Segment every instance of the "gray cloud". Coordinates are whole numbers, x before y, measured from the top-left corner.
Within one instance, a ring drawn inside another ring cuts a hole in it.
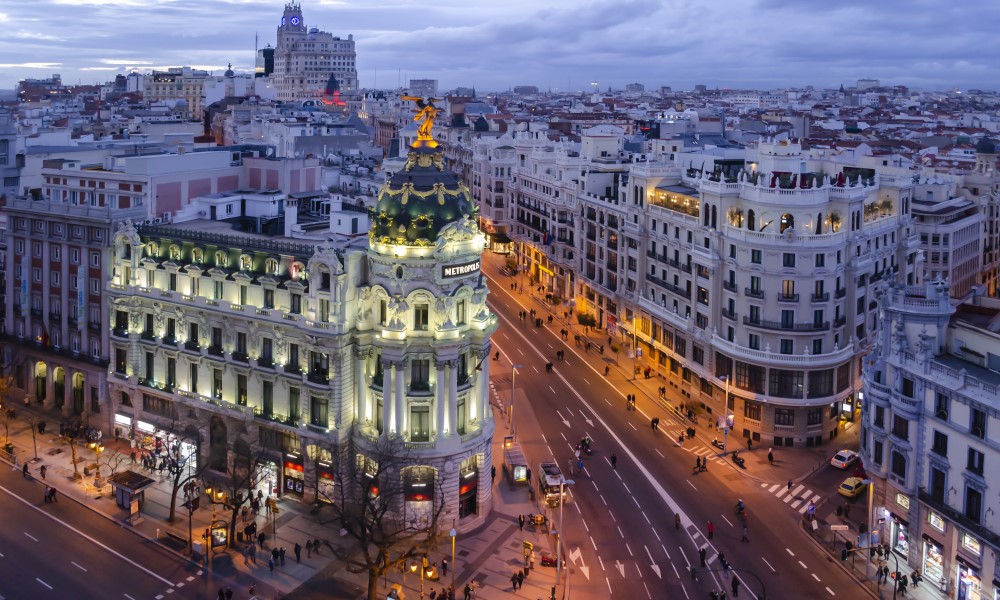
[[[339,35],[353,34],[357,43],[359,76],[363,86],[393,87],[407,76],[437,78],[443,89],[469,84],[488,91],[523,84],[584,90],[593,81],[617,87],[634,81],[683,89],[698,83],[721,87],[836,86],[865,76],[923,88],[992,87],[1000,74],[993,24],[1000,22],[1000,3],[944,3],[934,0],[838,0],[832,3],[802,0],[508,0],[502,2],[479,0],[304,0],[305,23]],[[93,70],[148,65],[225,65],[231,61],[238,70],[252,70],[255,33],[261,46],[274,42],[283,2],[248,0],[152,0],[148,2],[93,0],[38,0],[31,3],[6,3],[0,21],[7,35],[0,36],[0,88],[12,88],[21,78],[61,73],[65,81],[91,83],[110,78],[115,71]]]

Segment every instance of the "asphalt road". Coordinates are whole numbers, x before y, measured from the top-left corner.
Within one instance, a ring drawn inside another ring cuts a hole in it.
[[[220,563],[218,571],[205,573],[196,565],[135,534],[129,529],[101,516],[66,497],[58,497],[56,503],[44,503],[41,480],[24,478],[19,470],[1,468],[0,473],[0,514],[4,515],[4,525],[0,530],[0,599],[64,598],[141,600],[168,597],[191,599],[215,599],[220,587],[232,586],[235,600],[248,598],[249,581],[231,579],[232,572]]]
[[[722,572],[717,556],[721,550],[741,581],[741,598],[766,586],[768,598],[855,598],[862,590],[800,531],[802,515],[769,488],[736,472],[731,465],[710,460],[708,472],[693,474],[696,455],[716,456],[703,425],[696,440],[677,445],[677,434],[691,425],[677,422],[664,406],[641,398],[637,411],[626,411],[624,395],[637,390],[617,370],[607,379],[596,360],[597,355],[560,338],[561,318],[541,328],[518,318],[518,311],[538,307],[510,289],[512,278],[499,275],[497,256],[484,261],[491,283],[491,306],[502,322],[493,339],[502,359],[491,364],[501,398],[510,397],[510,364],[523,364],[516,376],[515,426],[518,439],[532,464],[553,458],[566,471],[575,461],[574,446],[584,434],[593,438],[594,455],[584,457],[584,472],[567,475],[575,481],[571,500],[564,508],[566,557],[572,564],[573,592],[587,598],[705,598],[711,590],[726,589],[731,595],[731,576]],[[733,509],[739,497],[749,505],[748,543],[741,542],[741,527]],[[689,564],[699,565],[698,549],[705,546],[710,572],[701,573],[696,583],[688,574]],[[713,540],[707,540],[706,525],[710,519],[715,525]],[[658,431],[653,431],[649,420],[656,415],[662,420]],[[674,530],[674,513],[682,516],[681,531]],[[555,350],[565,350],[565,361],[555,360]],[[617,470],[610,467],[611,452],[618,456]],[[591,339],[603,345],[608,340],[595,333]],[[545,362],[554,362],[553,373],[545,372]],[[843,473],[824,474],[819,477],[842,478]],[[610,362],[612,355],[606,350],[602,360]],[[835,495],[835,483],[828,492]]]

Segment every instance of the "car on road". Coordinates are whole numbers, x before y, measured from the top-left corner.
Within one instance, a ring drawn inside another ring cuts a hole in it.
[[[857,477],[849,477],[842,482],[838,489],[838,493],[848,498],[852,498],[856,497],[864,492],[867,486],[864,479]]]
[[[830,464],[838,469],[845,470],[858,461],[859,457],[858,453],[851,450],[845,449],[840,451],[831,459]]]

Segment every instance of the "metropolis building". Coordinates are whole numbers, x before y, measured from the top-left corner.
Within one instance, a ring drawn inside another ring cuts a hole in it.
[[[224,471],[235,447],[251,448],[267,455],[258,482],[266,492],[302,498],[304,502],[329,501],[336,477],[330,459],[348,439],[363,453],[387,436],[401,436],[411,462],[401,469],[407,516],[421,519],[442,499],[447,520],[481,516],[490,509],[491,443],[494,425],[488,399],[490,337],[498,322],[486,305],[487,283],[479,268],[483,242],[467,190],[443,164],[443,152],[430,140],[420,140],[410,148],[407,164],[381,188],[367,238],[333,242],[302,239],[293,224],[304,200],[292,194],[261,206],[283,206],[284,234],[238,232],[231,227],[243,211],[257,210],[249,197],[235,202],[234,216],[223,221],[202,218],[160,226],[122,226],[114,238],[113,271],[108,289],[112,325],[109,382],[116,424],[152,435],[170,434],[198,441],[210,472]],[[331,223],[344,216],[331,212]]]

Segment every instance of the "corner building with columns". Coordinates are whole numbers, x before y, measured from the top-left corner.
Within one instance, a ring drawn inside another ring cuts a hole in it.
[[[411,148],[407,163],[381,189],[367,240],[335,235],[336,242],[306,239],[286,222],[283,236],[235,231],[230,223],[201,218],[160,226],[121,226],[114,240],[112,277],[108,287],[111,333],[109,388],[116,424],[142,436],[175,435],[197,447],[197,461],[208,461],[205,481],[224,474],[238,447],[267,455],[256,482],[267,493],[299,497],[306,503],[331,500],[335,474],[330,462],[337,448],[351,440],[362,455],[385,436],[401,436],[409,463],[400,467],[406,515],[418,522],[443,502],[442,524],[457,519],[462,530],[486,515],[491,505],[491,447],[494,425],[488,394],[490,337],[498,322],[485,303],[488,292],[480,267],[483,239],[467,189],[443,165],[443,152],[430,140]],[[294,220],[298,204],[292,194],[283,200],[284,218]]]

